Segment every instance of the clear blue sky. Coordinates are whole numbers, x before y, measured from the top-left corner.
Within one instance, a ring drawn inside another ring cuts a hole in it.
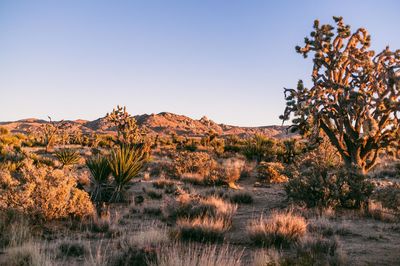
[[[294,49],[311,30],[314,18],[331,23],[331,15],[341,15],[353,28],[365,26],[372,35],[373,48],[379,50],[389,45],[393,48],[400,48],[400,29],[399,25],[400,1],[254,1],[209,1],[205,0],[157,1],[101,1],[97,0],[45,1],[0,0],[0,122],[31,117],[45,118],[49,115],[56,119],[96,119],[112,109],[116,104],[125,105],[132,114],[155,113],[165,111],[183,114],[195,118],[205,115],[217,122],[245,126],[280,124],[278,117],[284,110],[283,87],[294,87],[299,77],[308,80],[311,72],[311,63],[295,53]]]

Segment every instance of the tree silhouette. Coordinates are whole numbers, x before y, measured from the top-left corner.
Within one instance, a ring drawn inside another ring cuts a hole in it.
[[[316,20],[310,37],[306,37],[304,47],[296,46],[296,51],[305,57],[313,55],[312,88],[306,89],[300,79],[297,89],[285,89],[286,109],[280,118],[285,121],[293,117],[291,129],[307,137],[311,143],[318,143],[322,133],[326,134],[330,141],[337,149],[347,166],[357,166],[364,173],[373,167],[381,151],[385,150],[398,149],[400,140],[399,118],[400,114],[400,50],[392,51],[387,47],[380,53],[376,55],[370,48],[371,37],[365,29],[361,28],[352,33],[349,25],[344,25],[342,17],[333,17],[336,23],[336,33],[334,33],[334,27],[328,24],[322,25]]]

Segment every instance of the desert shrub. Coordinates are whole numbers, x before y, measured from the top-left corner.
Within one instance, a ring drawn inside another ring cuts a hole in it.
[[[38,155],[33,153],[29,153],[28,156],[29,159],[33,160],[33,164],[38,167],[43,166],[55,167],[55,163],[54,160],[48,157]]]
[[[382,188],[378,190],[374,193],[373,198],[382,204],[383,207],[391,210],[395,212],[400,214],[400,184],[395,184]]]
[[[250,238],[255,244],[265,246],[269,246],[273,245],[279,247],[288,246],[299,241],[301,237],[305,235],[307,228],[307,224],[306,220],[302,217],[294,214],[290,212],[282,213],[275,212],[268,218],[261,217],[258,219],[251,221],[247,227],[247,232]]]
[[[316,146],[312,145],[313,146],[308,145],[306,151],[299,156],[296,162],[300,171],[304,171],[310,168],[316,167],[321,168],[338,168],[342,166],[342,160],[339,153],[335,147],[329,141],[326,136],[322,136],[319,145]]]
[[[173,266],[193,265],[216,266],[225,265],[234,266],[238,266],[242,265],[242,261],[243,251],[239,251],[228,246],[205,245],[207,246],[191,243],[187,244],[174,243],[169,245],[163,246],[157,256],[157,262],[150,265],[155,266],[168,266],[175,265]]]
[[[184,147],[184,150],[191,152],[195,152],[198,148],[198,144],[195,140],[191,139],[192,140],[189,140],[185,143],[183,149]]]
[[[182,218],[177,220],[177,237],[183,240],[188,240],[205,242],[209,242],[222,241],[224,237],[224,233],[229,229],[231,225],[223,218],[214,218],[205,216],[191,219],[187,218]]]
[[[225,149],[225,143],[224,139],[216,138],[210,142],[210,144],[214,151],[217,155],[222,155],[224,153]]]
[[[253,195],[251,192],[241,191],[236,191],[238,192],[231,193],[229,196],[231,202],[239,204],[250,204],[254,202]]]
[[[89,169],[91,174],[91,198],[95,200],[95,201],[99,201],[104,200],[104,191],[109,182],[109,177],[111,173],[111,169],[107,158],[99,155],[96,155],[86,160],[86,165]]]
[[[48,220],[63,218],[72,216],[75,217],[83,217],[92,215],[94,210],[93,206],[87,193],[77,188],[77,184],[72,172],[44,167],[35,168],[29,160],[17,175],[13,176],[9,173],[0,175],[1,190],[0,197],[0,209],[4,210],[13,209],[34,217],[42,218]]]
[[[225,149],[224,147],[225,152],[238,153],[242,151],[244,146],[246,145],[246,141],[243,139],[239,138],[239,136],[235,135],[230,135],[226,138],[225,143]]]
[[[365,176],[354,170],[341,169],[334,171],[325,167],[312,167],[300,174],[300,176],[292,179],[287,183],[285,187],[288,197],[296,201],[305,203],[309,207],[334,207],[359,208],[367,202],[373,190],[373,185],[367,181]]]
[[[257,167],[256,169],[257,173],[257,178],[261,181],[269,184],[274,183],[280,183],[287,182],[288,178],[283,174],[284,168],[284,166],[280,163],[265,162],[261,162]]]
[[[304,144],[300,142],[295,139],[288,139],[278,143],[277,154],[278,159],[283,163],[287,164],[291,164],[295,162],[298,157],[305,152],[306,148]]]
[[[55,156],[60,162],[62,166],[61,167],[67,166],[68,165],[72,165],[78,163],[80,158],[77,152],[70,149],[62,149],[55,152]]]
[[[113,175],[115,184],[115,188],[113,196],[113,201],[118,201],[122,199],[124,189],[127,184],[135,177],[136,177],[147,159],[147,155],[143,151],[142,149],[134,146],[122,145],[111,152],[109,159],[109,163],[112,175]]]
[[[276,152],[275,141],[271,139],[261,135],[256,135],[251,138],[247,140],[246,144],[243,147],[242,151],[248,160],[256,160],[257,162],[266,161],[270,161],[274,160],[276,156]]]
[[[180,177],[187,173],[195,173],[206,177],[210,175],[210,170],[215,168],[216,162],[208,153],[204,152],[192,152],[182,151],[184,152],[179,152],[173,155],[172,159],[173,161],[173,167],[172,172],[176,177]]]
[[[5,135],[9,134],[9,130],[8,129],[4,127],[0,127],[0,135]]]
[[[220,176],[219,174],[218,181],[221,183],[227,184],[229,187],[233,188],[237,188],[237,185],[234,183],[239,180],[243,168],[245,163],[244,161],[236,158],[231,158],[223,161],[220,167],[221,167]]]
[[[19,148],[11,147],[7,147],[0,150],[0,169],[9,170],[7,171],[14,172],[19,171],[22,166],[24,165],[24,161],[26,157],[26,156]]]

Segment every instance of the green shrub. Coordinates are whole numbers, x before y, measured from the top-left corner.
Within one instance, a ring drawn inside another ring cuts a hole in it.
[[[115,188],[113,196],[113,200],[117,201],[121,199],[124,188],[131,180],[137,176],[139,172],[142,168],[146,160],[147,155],[143,153],[142,149],[134,146],[122,145],[111,152],[109,159],[109,163],[112,175],[113,175],[115,184]]]
[[[86,165],[89,169],[91,173],[91,183],[92,187],[91,192],[91,198],[95,200],[103,200],[104,196],[103,193],[108,183],[110,174],[111,174],[111,169],[108,161],[106,157],[104,157],[97,155],[90,158],[86,161]]]
[[[367,181],[365,176],[354,170],[348,170],[343,168],[338,170],[334,170],[324,167],[312,167],[307,170],[302,172],[299,176],[292,179],[287,183],[285,187],[288,197],[296,201],[304,203],[309,207],[334,207],[359,208],[365,204],[372,193],[373,185]]]
[[[270,161],[274,160],[276,156],[275,141],[271,139],[261,135],[255,135],[253,138],[249,139],[243,148],[243,153],[249,161],[250,160],[256,160],[257,162],[266,161]]]

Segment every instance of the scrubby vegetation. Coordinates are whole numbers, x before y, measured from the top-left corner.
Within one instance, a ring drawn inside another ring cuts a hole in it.
[[[396,264],[398,259],[400,209],[399,126],[399,86],[393,71],[400,65],[398,52],[386,50],[374,57],[369,49],[370,37],[363,28],[352,34],[341,18],[335,18],[338,32],[333,32],[334,27],[315,22],[314,29],[304,48],[296,48],[303,55],[314,54],[313,87],[307,90],[300,81],[297,90],[286,89],[287,107],[281,119],[287,120],[294,115],[292,128],[301,134],[286,135],[281,139],[253,133],[224,135],[220,130],[214,130],[212,122],[204,118],[196,121],[209,130],[205,135],[185,134],[185,129],[165,132],[159,128],[156,135],[148,133],[125,108],[119,106],[97,122],[96,128],[109,128],[98,132],[85,132],[69,128],[70,122],[48,120],[35,130],[20,133],[0,126],[0,265],[139,265],[346,265],[347,261],[358,261],[362,264]]]

